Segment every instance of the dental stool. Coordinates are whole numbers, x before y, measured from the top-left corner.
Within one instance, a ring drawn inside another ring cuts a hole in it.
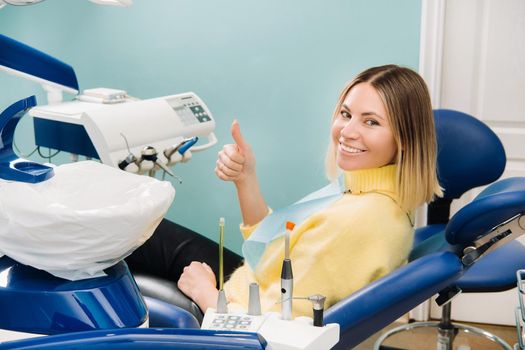
[[[473,188],[493,181],[502,174],[505,164],[505,154],[501,143],[495,134],[486,126],[472,117],[460,112],[448,110],[437,110],[435,112],[439,146],[438,167],[440,182],[445,190],[445,195],[429,205],[428,220],[429,225],[417,230],[415,236],[414,248],[410,257],[410,261],[430,251],[449,249],[445,236],[445,226],[448,221],[451,200],[458,198],[465,192]],[[465,293],[482,293],[506,291],[516,286],[516,270],[525,267],[525,247],[519,242],[514,241],[485,256],[471,268],[453,285],[448,288],[451,294]],[[451,349],[455,337],[459,330],[484,337],[498,344],[505,349],[512,348],[501,339],[481,329],[451,322],[451,303],[447,302],[442,309],[442,317],[440,322],[417,322],[395,328],[382,335],[376,343],[375,349],[389,337],[402,331],[425,327],[438,328],[438,342],[443,349]],[[465,135],[448,135],[439,129],[439,123],[453,118],[466,124],[472,124],[468,127],[469,133]],[[497,190],[496,184],[491,189],[483,191],[478,198],[486,196]],[[467,163],[458,159],[470,153]],[[439,142],[440,139],[450,139],[447,143]]]

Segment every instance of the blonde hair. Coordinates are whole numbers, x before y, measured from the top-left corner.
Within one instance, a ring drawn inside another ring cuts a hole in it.
[[[437,152],[435,129],[430,97],[424,80],[413,70],[395,65],[386,65],[368,69],[361,73],[344,88],[339,98],[332,119],[332,123],[340,112],[341,106],[350,90],[358,84],[366,82],[370,84],[379,94],[387,111],[387,115],[397,147],[397,188],[399,205],[405,210],[413,210],[425,202],[431,201],[435,195],[442,196],[442,191],[438,183],[436,166]],[[333,180],[338,174],[336,162],[336,147],[331,139],[325,161],[326,165],[326,173],[329,179]]]

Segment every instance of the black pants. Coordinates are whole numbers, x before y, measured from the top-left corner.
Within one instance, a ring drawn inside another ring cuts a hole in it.
[[[219,251],[218,244],[211,240],[189,229],[172,222],[168,220],[164,219],[155,231],[151,238],[128,257],[125,259],[131,271],[151,275],[172,281],[176,283],[182,273],[184,267],[188,265],[193,261],[204,262],[210,266],[216,275],[218,283],[219,263]],[[224,249],[224,277],[225,281],[242,262],[242,258],[228,249]]]

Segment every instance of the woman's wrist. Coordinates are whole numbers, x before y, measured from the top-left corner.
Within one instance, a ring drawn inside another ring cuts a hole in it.
[[[261,221],[268,213],[268,207],[261,193],[257,177],[255,173],[242,180],[235,182],[240,207],[243,221],[244,224],[249,226],[254,225]]]
[[[254,172],[251,174],[246,176],[241,179],[234,181],[234,183],[237,189],[237,191],[247,190],[251,190],[254,186],[258,186],[258,182],[256,173]]]
[[[211,307],[215,309],[218,297],[218,290],[214,288],[210,288],[210,289],[203,290],[199,290],[192,298],[194,301],[199,307],[203,312],[206,312],[207,308]]]

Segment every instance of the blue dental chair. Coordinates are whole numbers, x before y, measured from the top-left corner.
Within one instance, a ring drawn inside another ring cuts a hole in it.
[[[346,325],[342,329],[342,340],[339,348],[353,347],[376,331],[387,325],[415,306],[424,301],[422,294],[429,296],[439,293],[438,303],[445,304],[458,292],[454,284],[470,268],[464,261],[464,249],[474,242],[469,226],[452,226],[457,220],[452,222],[447,226],[451,201],[474,187],[491,183],[499,177],[504,169],[506,160],[502,144],[494,133],[485,125],[476,119],[463,113],[449,110],[438,110],[434,112],[438,143],[438,172],[440,183],[444,190],[444,196],[429,205],[428,226],[416,232],[411,262],[388,276],[375,282],[336,305],[327,311],[327,322],[338,320]],[[465,220],[478,220],[478,211],[482,194],[453,217],[461,217]],[[493,225],[484,227],[484,232],[477,232],[480,236],[498,225],[492,221]],[[342,321],[339,312],[347,311],[347,316]],[[386,336],[376,343],[377,349]],[[517,206],[517,212],[523,211],[523,207]],[[502,223],[511,217],[501,217]],[[525,182],[525,179],[517,179],[517,183]],[[359,303],[368,306],[360,308]],[[357,311],[362,316],[354,316]],[[520,199],[516,194],[518,204]],[[376,296],[376,301],[370,296]],[[438,243],[428,244],[433,241]]]
[[[466,164],[458,160],[448,163],[441,160],[451,160],[456,157],[453,146],[441,145],[438,160],[440,179],[458,179],[462,181],[441,181],[446,189],[444,197],[429,205],[428,221],[429,225],[416,231],[414,247],[409,260],[416,259],[430,251],[445,250],[449,249],[446,239],[446,225],[449,221],[450,207],[451,201],[458,198],[465,192],[474,187],[494,181],[503,171],[505,164],[505,154],[501,143],[490,129],[472,117],[460,112],[449,110],[439,110],[435,113],[437,123],[442,118],[471,120],[470,132],[468,136],[462,135],[438,135],[438,138],[454,139],[468,137],[469,141],[463,142],[462,151],[471,153],[473,158]],[[454,294],[461,293],[486,293],[506,291],[516,286],[516,271],[525,267],[525,247],[519,242],[513,241],[486,255],[464,273],[462,277],[449,287],[449,293]],[[382,335],[376,343],[375,348],[379,347],[388,337],[401,332],[424,327],[437,328],[439,336],[438,340],[443,348],[451,349],[455,337],[460,330],[483,337],[499,345],[504,349],[513,348],[500,338],[481,329],[451,322],[452,303],[445,303],[442,308],[442,316],[440,322],[417,322],[395,328]],[[499,190],[499,185],[495,184],[478,195],[476,201]],[[469,177],[461,174],[476,174],[476,177]],[[473,129],[475,134],[475,139],[471,139]]]

